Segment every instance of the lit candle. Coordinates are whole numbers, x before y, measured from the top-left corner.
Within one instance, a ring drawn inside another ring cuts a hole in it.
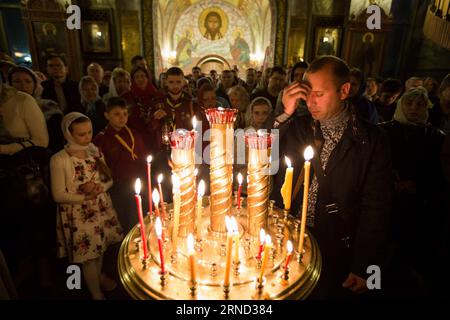
[[[238,225],[236,220],[235,217],[232,217],[231,220],[231,224],[233,229],[234,235],[234,242],[235,247],[234,256],[234,263],[239,263],[239,234]]]
[[[240,209],[241,209],[241,196],[242,186],[243,178],[241,173],[239,173],[238,176],[238,182],[239,186],[238,186],[237,203],[237,208]]]
[[[159,174],[157,178],[158,185],[160,198],[161,204],[165,201],[164,200],[162,190],[162,186],[161,184],[163,180],[163,174]]]
[[[311,165],[310,160],[313,158],[314,154],[312,147],[308,146],[304,152],[305,163],[304,164],[304,186],[303,201],[302,208],[301,225],[299,239],[299,246],[298,251],[301,257],[303,252],[304,240],[305,229],[306,223],[306,219],[308,203],[309,186],[310,174],[310,167]]]
[[[233,230],[230,217],[226,216],[225,218],[227,230],[228,231],[227,236],[226,257],[226,264],[225,273],[224,286],[229,286],[230,284],[230,276],[231,264],[232,252],[233,234]]]
[[[257,257],[258,260],[261,260],[261,257],[264,246],[265,238],[265,231],[262,227],[261,229],[260,232],[260,242],[259,249]]]
[[[165,273],[164,263],[164,259],[162,241],[162,226],[160,217],[157,217],[155,221],[155,230],[158,240],[158,244],[160,256],[161,272],[162,274]]]
[[[289,262],[291,258],[293,249],[293,245],[291,240],[288,240],[287,243],[287,254],[286,261],[284,267],[285,270],[287,270]]]
[[[152,157],[150,154],[147,158],[147,173],[148,189],[148,193],[149,211],[149,215],[151,215],[153,210],[152,207],[153,203],[152,202],[152,196],[151,191],[152,193],[151,178],[151,167]]]
[[[293,177],[293,169],[291,166],[291,162],[289,158],[285,156],[285,159],[287,166],[284,183],[281,189],[281,194],[283,198],[283,200],[284,206],[286,210],[289,210],[291,206],[292,183]]]
[[[204,195],[205,189],[205,184],[203,180],[201,180],[198,187],[197,209],[196,212],[196,231],[197,239],[201,239],[201,229],[202,209],[202,199]]]
[[[192,129],[193,127],[192,131],[195,131],[197,122],[196,117],[195,115],[192,119]]]
[[[152,197],[155,207],[155,215],[158,217],[160,217],[160,213],[158,208],[160,197],[159,199],[159,194],[156,188],[153,190]]]
[[[199,169],[195,168],[194,173],[194,198],[196,202],[197,200],[197,180],[198,170]]]
[[[191,283],[195,283],[196,279],[195,260],[194,240],[192,233],[189,233],[188,237],[187,238],[187,245],[190,264]]]
[[[163,175],[161,174],[159,174],[157,179],[158,183],[159,192],[160,198],[160,203],[162,216],[162,220],[165,221],[165,212],[164,201],[162,189],[162,185],[161,184],[163,180]]]
[[[178,176],[175,174],[172,175],[173,193],[174,217],[174,220],[172,232],[172,242],[173,252],[175,253],[177,249],[178,235],[178,231],[180,215],[181,198],[180,191],[180,182]]]
[[[264,273],[265,268],[267,263],[270,250],[272,247],[272,241],[270,235],[266,235],[264,249],[264,254],[261,269],[259,276],[259,281],[262,282],[262,280]]]
[[[143,217],[142,206],[142,202],[140,194],[141,188],[141,182],[139,178],[137,178],[135,184],[135,193],[136,191],[135,197],[138,215],[138,218],[140,226],[141,237],[143,245],[144,257],[144,259],[148,259],[147,242],[145,231],[145,227]]]

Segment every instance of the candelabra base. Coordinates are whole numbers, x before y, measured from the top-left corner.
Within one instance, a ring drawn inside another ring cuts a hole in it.
[[[208,299],[219,300],[224,299],[237,300],[260,299],[304,299],[310,294],[319,279],[322,263],[320,252],[317,243],[311,234],[305,240],[305,250],[301,263],[294,262],[289,265],[289,283],[280,281],[280,273],[284,272],[283,265],[286,259],[285,240],[290,239],[293,243],[294,247],[298,247],[298,235],[295,231],[295,223],[294,218],[289,216],[284,224],[281,250],[271,252],[263,274],[265,281],[263,290],[255,289],[255,279],[261,272],[256,257],[259,251],[259,237],[250,235],[244,227],[248,225],[246,207],[244,206],[238,219],[241,246],[239,252],[240,263],[233,265],[229,288],[224,288],[223,283],[225,271],[225,256],[220,254],[221,248],[227,238],[208,231],[209,219],[208,206],[204,210],[201,223],[201,250],[196,250],[195,254],[197,279],[195,289],[192,288],[186,239],[179,236],[176,264],[171,259],[171,255],[174,251],[170,239],[164,245],[163,252],[166,259],[165,267],[166,273],[160,274],[160,258],[153,224],[147,216],[145,220],[146,231],[149,236],[149,256],[146,269],[142,268],[141,253],[136,250],[136,244],[140,236],[140,230],[136,227],[131,230],[125,238],[121,246],[118,259],[119,275],[125,288],[133,299],[174,299],[178,300],[191,299]],[[272,219],[268,219],[265,230],[275,239],[279,229]],[[283,217],[283,210],[273,207],[273,214]],[[169,230],[171,226],[169,221],[165,231]],[[237,210],[233,208],[233,215]]]

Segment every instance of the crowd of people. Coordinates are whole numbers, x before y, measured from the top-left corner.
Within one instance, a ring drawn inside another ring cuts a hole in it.
[[[290,67],[275,66],[261,71],[250,68],[245,71],[246,79],[240,79],[238,69],[204,72],[197,66],[186,76],[179,67],[171,67],[155,79],[143,56],[134,56],[130,72],[121,68],[106,72],[99,62],[90,63],[80,81],[71,80],[64,56],[48,55],[45,73],[2,62],[0,89],[0,118],[1,204],[0,245],[17,289],[30,277],[38,278],[41,288],[52,287],[51,257],[57,255],[82,266],[84,280],[93,299],[105,299],[104,292],[115,289],[117,284],[102,270],[103,257],[108,247],[121,241],[123,237],[137,222],[132,196],[136,177],[145,178],[146,158],[152,154],[154,172],[170,177],[170,131],[181,128],[191,130],[193,116],[201,123],[203,132],[209,128],[205,109],[218,107],[238,109],[235,130],[280,130],[280,158],[289,155],[294,161],[295,181],[301,179],[302,151],[307,144],[313,144],[319,157],[313,163],[313,174],[308,210],[308,225],[319,242],[324,261],[321,279],[313,298],[364,296],[367,265],[375,264],[385,267],[386,285],[391,288],[391,297],[414,290],[414,295],[443,294],[443,283],[439,280],[445,273],[444,259],[448,257],[449,245],[450,117],[450,74],[440,84],[432,78],[412,77],[403,83],[398,79],[365,78],[363,72],[334,57],[324,55],[309,64],[302,61]],[[283,207],[280,191],[286,167],[282,165],[273,180],[272,195],[278,206]],[[299,188],[294,188],[292,215],[298,216],[301,206]],[[33,180],[27,179],[31,174],[15,169],[30,166],[30,155],[34,160]],[[209,167],[203,163],[199,168],[199,177],[208,181]],[[171,181],[164,181],[163,186],[165,198],[171,200]],[[40,177],[43,183],[28,194],[23,188],[37,183]],[[22,190],[20,199],[15,190]]]

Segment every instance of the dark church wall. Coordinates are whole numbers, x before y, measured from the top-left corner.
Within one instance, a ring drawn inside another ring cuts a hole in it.
[[[386,55],[383,76],[388,77],[396,77],[402,79],[406,79],[411,76],[431,76],[440,81],[446,74],[450,72],[450,51],[440,47],[426,38],[423,33],[423,26],[426,12],[428,5],[428,1],[422,0],[393,0],[391,11],[394,18],[394,22]]]

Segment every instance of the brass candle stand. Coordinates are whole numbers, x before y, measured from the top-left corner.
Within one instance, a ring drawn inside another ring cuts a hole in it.
[[[161,256],[155,229],[155,220],[151,213],[144,218],[145,231],[148,236],[148,259],[142,261],[139,227],[134,227],[125,238],[119,251],[118,264],[120,278],[126,290],[134,299],[210,299],[217,300],[226,299],[237,300],[260,299],[302,299],[307,297],[317,284],[322,266],[322,260],[317,243],[312,236],[305,237],[304,253],[300,254],[297,261],[292,261],[289,267],[289,273],[282,267],[286,257],[285,243],[289,239],[298,247],[298,225],[288,211],[277,208],[274,202],[269,200],[269,160],[272,135],[259,132],[245,136],[249,150],[247,201],[242,201],[240,210],[233,206],[232,182],[233,156],[233,125],[238,110],[217,108],[205,110],[211,126],[210,197],[203,196],[203,212],[195,216],[194,164],[193,149],[195,132],[179,129],[170,135],[172,150],[173,170],[180,180],[181,206],[180,210],[173,211],[173,204],[168,204],[165,211],[169,213],[162,222],[163,243]],[[263,264],[259,256],[261,242],[258,234],[262,227],[275,245],[266,248]],[[226,216],[233,216],[233,236],[237,237],[231,250],[227,245]],[[197,230],[192,252],[192,241],[188,252],[186,236]],[[230,251],[234,254],[233,265],[229,264]],[[190,272],[195,263],[195,274]],[[163,257],[165,268],[160,267]],[[231,277],[225,281],[225,274]],[[238,242],[239,248],[234,247]]]
[[[225,257],[220,255],[220,246],[226,242],[226,236],[211,231],[209,227],[209,197],[204,197],[205,205],[201,226],[202,252],[196,251],[197,274],[195,290],[192,286],[189,270],[189,260],[185,238],[180,238],[176,264],[172,264],[169,257],[173,251],[170,241],[165,242],[164,251],[166,274],[160,274],[160,261],[156,235],[154,231],[154,226],[147,215],[145,219],[146,230],[149,235],[149,253],[150,257],[147,261],[147,268],[143,269],[140,255],[136,250],[136,239],[140,238],[140,231],[136,225],[128,234],[121,245],[118,261],[120,278],[127,292],[135,299],[174,299],[178,300],[191,299],[209,299],[218,300],[225,299],[236,300],[259,299],[305,299],[314,288],[319,278],[322,265],[321,255],[316,240],[310,235],[305,238],[305,252],[300,263],[294,259],[289,266],[289,280],[287,284],[282,278],[285,272],[283,265],[286,258],[286,250],[277,249],[271,252],[264,272],[265,284],[262,289],[255,288],[255,279],[259,274],[257,255],[259,247],[259,241],[258,237],[250,235],[244,226],[247,226],[247,209],[245,205],[241,210],[241,215],[238,219],[241,248],[240,263],[232,269],[230,287],[224,288],[223,284],[225,268]],[[298,237],[295,231],[295,221],[291,216],[283,223],[286,230],[286,236],[293,241],[294,248],[298,246]],[[273,223],[273,219],[268,219],[266,231],[275,239],[279,227]],[[169,235],[173,220],[168,220],[165,233]],[[283,210],[273,207],[273,213],[282,216]],[[237,209],[232,207],[232,216],[236,213]]]

